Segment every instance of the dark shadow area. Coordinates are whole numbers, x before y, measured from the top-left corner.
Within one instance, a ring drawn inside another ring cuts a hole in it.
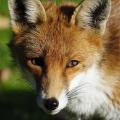
[[[65,115],[61,114],[56,117],[57,116],[53,117],[49,116],[42,111],[40,109],[37,105],[36,103],[36,99],[35,99],[36,97],[34,93],[29,91],[21,91],[15,90],[17,91],[4,91],[6,92],[0,91],[0,120],[66,120],[64,119]],[[82,118],[84,120],[104,120],[104,118],[99,116],[97,113],[96,115],[92,116],[87,119],[83,118],[85,117],[83,115]],[[72,115],[70,118],[72,119],[65,119],[68,120],[73,120]],[[57,117],[59,116],[59,118]]]
[[[8,92],[0,92],[0,120],[55,120],[55,119],[47,115],[39,109],[37,105],[36,104],[35,96],[32,92],[26,91],[12,91]]]

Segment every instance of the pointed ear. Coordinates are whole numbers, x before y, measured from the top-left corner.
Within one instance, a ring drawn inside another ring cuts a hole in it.
[[[45,10],[43,6],[39,0],[8,0],[9,10],[11,19],[11,23],[13,31],[16,33],[22,31],[25,27],[29,27],[29,26],[33,25],[39,21],[43,22],[44,21],[46,20],[46,15]]]
[[[75,24],[80,27],[85,28],[90,28],[97,29],[99,30],[101,34],[103,34],[105,30],[107,21],[111,10],[111,0],[84,0],[76,9],[72,17],[71,22],[73,24]]]

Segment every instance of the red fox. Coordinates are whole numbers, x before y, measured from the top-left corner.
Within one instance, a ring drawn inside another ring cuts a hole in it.
[[[75,113],[78,119],[81,120],[81,116],[88,118],[96,113],[102,115],[107,120],[120,120],[120,0],[84,0],[81,4],[69,3],[62,4],[62,3],[58,5],[52,2],[47,2],[43,4],[38,0],[8,0],[9,8],[11,19],[11,25],[13,33],[13,38],[10,43],[11,52],[14,58],[20,66],[23,73],[25,74],[28,81],[32,81],[32,84],[35,85],[38,97],[37,96],[37,101],[40,107],[46,112],[53,115],[58,114],[61,110],[65,109],[74,113]]]

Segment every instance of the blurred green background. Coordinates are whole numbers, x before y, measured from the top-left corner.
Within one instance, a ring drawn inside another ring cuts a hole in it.
[[[8,44],[11,37],[11,31],[9,25],[9,18],[8,9],[7,0],[0,0],[0,120],[39,120],[54,119],[44,115],[37,106],[36,103],[35,98],[35,94],[30,84],[27,83],[22,76],[16,65],[10,56],[10,51],[6,44]],[[56,0],[57,4],[58,3],[62,0]],[[79,0],[73,0],[79,2],[81,1]]]

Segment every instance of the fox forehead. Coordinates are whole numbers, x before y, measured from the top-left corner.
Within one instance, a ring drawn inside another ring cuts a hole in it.
[[[65,57],[65,56],[69,57],[73,57],[77,55],[82,56],[80,57],[87,55],[92,52],[94,52],[99,48],[101,44],[101,40],[99,40],[99,37],[91,31],[82,29],[78,29],[77,27],[73,26],[67,26],[64,24],[58,21],[57,20],[55,24],[54,22],[50,24],[48,23],[44,23],[41,25],[36,25],[36,29],[32,29],[27,32],[24,33],[16,39],[20,39],[15,41],[18,42],[18,46],[22,46],[22,49],[25,50],[25,56],[29,58],[34,57],[45,56],[43,55],[52,56],[57,55],[58,60],[60,56],[61,57]],[[20,44],[19,42],[17,41],[20,41]]]
[[[18,46],[22,46],[21,48],[26,57],[30,58],[32,57],[36,57],[43,56],[45,53],[49,56],[53,55],[51,56],[57,55],[57,58],[67,56],[71,57],[77,54],[78,55],[85,56],[87,53],[87,55],[92,52],[99,48],[101,44],[101,40],[99,40],[99,36],[95,33],[97,32],[93,32],[94,30],[83,29],[74,25],[69,25],[70,13],[73,14],[75,7],[74,5],[62,6],[58,6],[54,4],[49,4],[44,6],[46,11],[47,17],[47,21],[41,24],[41,22],[36,23],[35,27],[26,29],[26,30],[16,35],[15,40]],[[66,8],[68,12],[66,14],[65,11]]]

